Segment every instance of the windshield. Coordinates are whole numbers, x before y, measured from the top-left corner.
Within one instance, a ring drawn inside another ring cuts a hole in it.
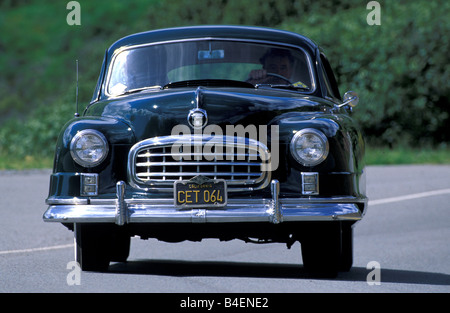
[[[169,43],[164,43],[128,49],[117,54],[113,60],[106,88],[108,94],[114,96],[146,88],[167,86],[174,83],[193,81],[219,80],[223,82],[230,81],[249,83],[255,86],[286,87],[297,88],[301,90],[312,91],[313,83],[309,61],[306,55],[302,50],[289,47],[249,42],[210,40],[198,40]]]

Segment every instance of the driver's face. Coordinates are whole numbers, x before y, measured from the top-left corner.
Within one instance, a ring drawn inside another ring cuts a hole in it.
[[[264,68],[268,73],[272,73],[277,74],[289,79],[291,75],[291,65],[288,57],[278,56],[269,56],[266,60],[264,66]]]

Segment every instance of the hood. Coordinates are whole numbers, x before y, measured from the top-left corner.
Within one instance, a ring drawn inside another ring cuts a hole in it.
[[[163,90],[148,90],[132,95],[128,95],[98,102],[91,105],[84,114],[88,116],[97,116],[110,117],[124,121],[131,127],[138,141],[153,137],[171,135],[173,128],[178,125],[188,125],[188,115],[190,111],[198,107],[206,111],[208,119],[207,125],[215,124],[225,129],[225,125],[268,125],[275,124],[281,114],[310,116],[312,112],[325,111],[324,107],[330,107],[330,104],[322,99],[286,90],[263,88],[258,89],[242,88],[201,88],[178,88]]]

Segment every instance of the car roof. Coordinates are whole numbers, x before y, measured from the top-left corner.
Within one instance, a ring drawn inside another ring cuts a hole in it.
[[[112,54],[117,49],[129,46],[139,45],[151,43],[188,39],[201,38],[212,38],[235,39],[256,40],[274,42],[298,46],[306,50],[311,54],[314,54],[317,46],[313,41],[306,37],[292,32],[263,27],[241,26],[210,25],[206,26],[195,26],[170,28],[148,31],[134,34],[124,37],[112,44],[108,50],[108,54]]]

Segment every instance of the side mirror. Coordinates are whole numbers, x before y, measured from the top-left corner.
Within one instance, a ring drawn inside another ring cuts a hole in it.
[[[353,91],[348,91],[344,94],[343,103],[338,107],[341,107],[347,105],[351,107],[355,107],[358,103],[359,101],[359,97],[357,93]]]

